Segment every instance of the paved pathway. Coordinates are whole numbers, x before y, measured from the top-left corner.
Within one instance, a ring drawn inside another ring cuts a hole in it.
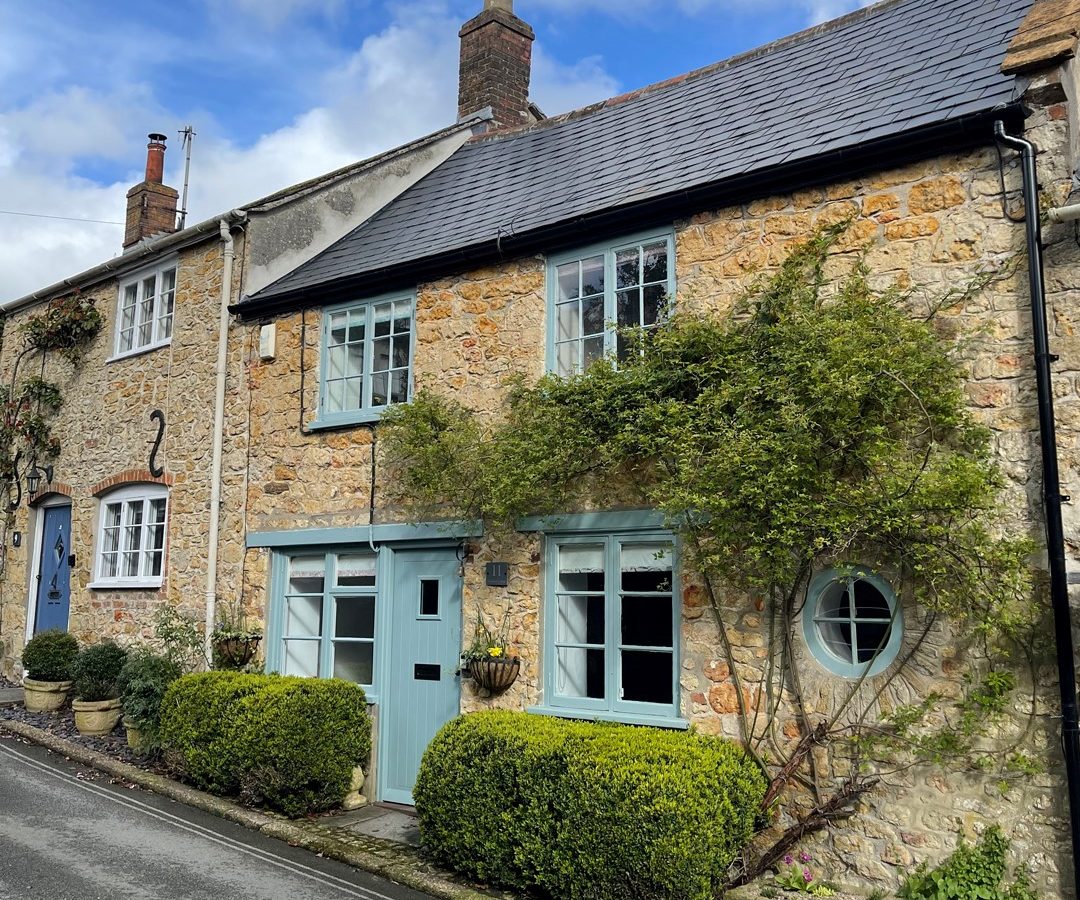
[[[298,849],[203,812],[130,786],[111,784],[107,775],[65,761],[46,749],[0,736],[0,896],[34,900],[234,900],[430,900],[429,896]]]
[[[23,689],[19,687],[10,688],[6,687],[0,687],[0,708],[17,706],[23,704]]]

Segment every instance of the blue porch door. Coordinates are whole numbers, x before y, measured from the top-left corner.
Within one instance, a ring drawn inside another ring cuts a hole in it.
[[[395,551],[393,555],[392,614],[389,684],[381,706],[379,762],[381,800],[412,805],[412,793],[424,749],[442,725],[460,713],[460,682],[457,673],[461,648],[461,581],[457,556],[453,549]]]
[[[64,505],[44,507],[43,512],[42,542],[39,551],[39,558],[34,628],[34,633],[55,628],[66,630],[68,626],[70,595],[71,506]]]

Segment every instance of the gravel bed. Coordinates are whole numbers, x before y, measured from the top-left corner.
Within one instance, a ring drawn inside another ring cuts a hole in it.
[[[18,682],[12,681],[0,674],[0,689],[20,688],[22,685]]]
[[[176,777],[159,756],[150,756],[133,752],[127,745],[125,728],[120,724],[108,735],[98,737],[81,735],[75,728],[73,711],[68,707],[56,712],[31,713],[20,707],[0,709],[0,719],[13,720],[32,726],[139,768],[167,777]]]

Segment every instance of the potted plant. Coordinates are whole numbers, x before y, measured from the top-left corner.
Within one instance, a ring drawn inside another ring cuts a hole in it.
[[[118,683],[119,677],[127,655],[126,651],[110,640],[84,648],[79,654],[72,669],[75,697],[71,705],[75,713],[75,725],[80,734],[91,736],[102,736],[110,733],[119,720],[121,712]]]
[[[129,654],[119,674],[118,684],[128,744],[134,750],[147,751],[156,746],[160,722],[160,710],[163,697],[170,684],[182,675],[181,666],[175,661],[146,647],[140,647]]]
[[[223,616],[219,619],[211,636],[211,642],[213,650],[213,668],[218,669],[241,669],[250,663],[255,655],[262,637],[262,629],[248,621],[241,610],[223,607]]]
[[[507,610],[500,629],[493,633],[484,623],[478,610],[473,643],[462,655],[463,666],[477,684],[493,693],[500,693],[510,687],[516,680],[520,671],[520,658],[509,649],[507,636],[509,620],[509,610]]]
[[[42,712],[58,710],[63,706],[72,685],[72,667],[79,651],[76,639],[66,632],[58,629],[51,629],[40,633],[27,642],[22,654],[22,663],[25,673],[23,681],[25,709],[30,712]]]

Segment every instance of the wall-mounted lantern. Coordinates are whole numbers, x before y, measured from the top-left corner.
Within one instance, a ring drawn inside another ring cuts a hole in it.
[[[26,484],[28,497],[32,498],[37,494],[41,484],[41,479],[44,474],[47,484],[51,484],[54,476],[54,467],[51,465],[46,465],[43,470],[39,469],[35,461],[26,475]]]

